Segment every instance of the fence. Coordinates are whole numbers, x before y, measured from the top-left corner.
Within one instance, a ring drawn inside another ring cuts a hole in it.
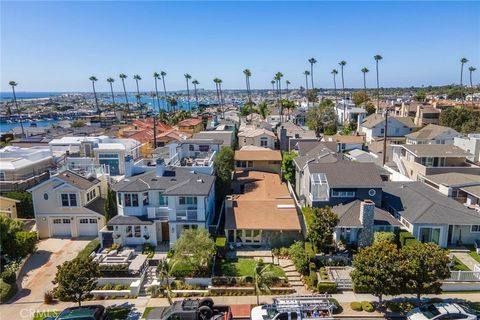
[[[475,271],[452,271],[451,270],[450,277],[444,281],[455,282],[480,282],[480,266],[476,265],[475,267]]]

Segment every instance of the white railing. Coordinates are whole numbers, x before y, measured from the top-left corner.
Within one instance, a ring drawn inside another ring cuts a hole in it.
[[[475,271],[451,271],[450,276],[449,278],[444,281],[451,282],[480,282],[480,265],[475,265],[474,270]]]
[[[398,153],[394,152],[393,153],[393,160],[395,164],[397,164],[398,167],[400,172],[403,176],[406,176],[406,169]]]
[[[188,209],[184,210],[176,210],[176,218],[177,220],[194,221],[198,220],[198,210],[194,209]]]
[[[147,210],[149,219],[154,219],[158,220],[167,221],[169,220],[169,210],[168,208],[156,207],[147,207]]]

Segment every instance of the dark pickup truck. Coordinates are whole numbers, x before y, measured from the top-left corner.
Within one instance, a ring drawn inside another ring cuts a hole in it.
[[[147,316],[147,320],[232,320],[232,314],[229,306],[220,306],[214,305],[213,300],[209,298],[205,298],[201,299],[187,299],[175,302],[171,306],[167,307],[154,308]]]

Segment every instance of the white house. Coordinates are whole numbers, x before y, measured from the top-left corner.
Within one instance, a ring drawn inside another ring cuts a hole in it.
[[[335,110],[337,117],[337,122],[340,124],[344,124],[344,122],[355,122],[359,120],[360,118],[360,122],[365,117],[367,113],[364,108],[360,108],[349,102],[345,102],[345,104],[341,101],[336,105]]]
[[[379,138],[384,138],[384,133],[385,119],[382,115],[378,114],[371,114],[362,121],[360,125],[360,132],[365,134],[367,142],[373,141]],[[416,127],[411,117],[399,117],[389,116],[387,121],[387,137],[402,137],[414,131]]]
[[[195,228],[206,228],[211,224],[215,214],[215,176],[192,171],[188,168],[165,166],[163,160],[159,159],[155,170],[149,171],[139,175],[129,177],[113,185],[112,189],[117,192],[117,201],[118,215],[112,218],[100,232],[102,246],[107,247],[117,243],[128,246],[134,246],[149,243],[156,246],[162,244],[173,245],[184,229]]]
[[[409,134],[405,136],[407,138],[406,143],[409,144],[454,144],[454,137],[458,137],[461,135],[457,131],[449,127],[441,126],[433,124],[428,124],[428,125],[417,131]]]
[[[99,230],[105,225],[104,212],[104,197],[106,193],[107,187],[105,176],[100,176],[98,179],[92,176],[85,177],[68,170],[67,170],[28,190],[32,193],[33,204],[37,230],[39,238],[60,237],[71,238],[69,237],[97,236]]]
[[[454,137],[454,145],[472,154],[472,155],[467,157],[469,161],[475,162],[479,162],[480,160],[480,133],[476,133],[474,134],[469,134],[465,137]]]

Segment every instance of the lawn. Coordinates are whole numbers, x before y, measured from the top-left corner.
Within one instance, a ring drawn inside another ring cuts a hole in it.
[[[155,307],[146,307],[144,311],[144,313],[143,313],[141,318],[144,319],[147,317],[154,308]]]
[[[42,320],[47,317],[51,316],[55,316],[59,314],[61,312],[55,311],[45,311],[43,312],[36,312],[33,317],[33,320]]]
[[[474,246],[472,245],[465,245],[465,247],[467,247],[470,251],[469,255],[476,260],[476,261],[480,263],[480,255],[476,253],[476,250]]]
[[[453,267],[451,269],[455,271],[471,271],[467,266],[460,261],[457,257],[453,257],[452,261],[453,263]]]
[[[79,253],[77,257],[85,258],[89,257],[91,253],[97,250],[100,246],[100,242],[99,238],[95,238],[87,244],[85,248],[81,251]]]
[[[221,274],[224,276],[240,277],[245,276],[253,276],[255,267],[257,262],[253,259],[239,259],[237,260],[223,260],[220,266]],[[281,267],[271,264],[265,264],[267,265],[271,265],[271,270],[276,276],[281,277],[285,277],[285,273]]]

